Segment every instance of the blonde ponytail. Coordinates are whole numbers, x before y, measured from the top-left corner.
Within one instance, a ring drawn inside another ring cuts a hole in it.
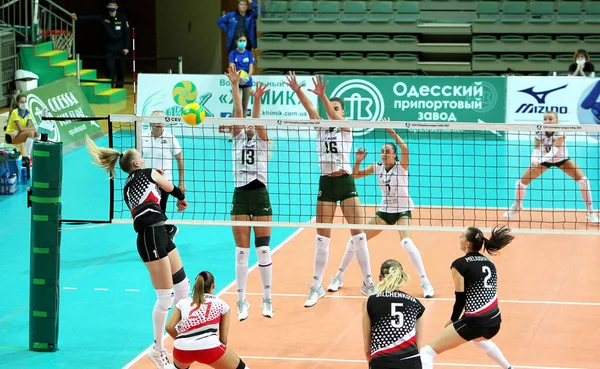
[[[121,153],[118,151],[113,149],[107,148],[98,147],[90,137],[86,136],[87,145],[88,151],[90,155],[93,159],[95,164],[105,169],[110,175],[110,179],[114,178],[115,172],[115,168],[117,163],[121,157]]]
[[[378,293],[387,292],[392,292],[396,291],[408,283],[410,276],[403,269],[402,265],[396,260],[390,259],[383,263],[381,267],[380,274],[382,276],[382,280],[376,285],[376,289]]]

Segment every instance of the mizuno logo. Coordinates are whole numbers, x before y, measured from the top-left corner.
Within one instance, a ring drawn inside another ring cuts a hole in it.
[[[522,90],[519,91],[527,94],[531,96],[536,99],[536,101],[540,104],[545,104],[546,97],[551,93],[565,88],[567,87],[567,83],[563,86],[557,88],[545,91],[536,92],[534,91],[534,87],[532,87]]]

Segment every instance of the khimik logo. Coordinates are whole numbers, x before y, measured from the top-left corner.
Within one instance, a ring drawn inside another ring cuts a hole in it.
[[[385,103],[382,95],[378,88],[373,84],[367,81],[360,79],[351,79],[342,83],[335,88],[331,95],[333,97],[339,97],[345,104],[345,111],[347,119],[378,121],[384,117]],[[374,130],[372,128],[366,128],[362,129],[353,129],[354,135],[365,135]]]
[[[536,101],[540,104],[545,104],[546,97],[551,93],[565,88],[567,87],[567,83],[565,85],[551,90],[535,92],[534,87],[530,87],[526,89],[520,90],[519,92],[525,93],[531,96],[536,99]]]

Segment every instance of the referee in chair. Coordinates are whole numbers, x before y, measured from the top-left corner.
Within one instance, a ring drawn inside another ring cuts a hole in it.
[[[177,186],[185,195],[186,189],[184,178],[184,162],[182,150],[178,139],[171,133],[165,130],[165,123],[150,123],[151,130],[149,134],[145,130],[142,136],[142,155],[146,161],[148,167],[158,170],[169,181],[173,182],[173,158],[176,158],[179,181]],[[165,192],[161,189],[161,202],[160,204],[162,212],[166,214],[166,211],[169,194]],[[168,233],[172,241],[180,230],[174,225],[166,225]],[[162,110],[152,111],[151,115],[156,116],[166,116]]]

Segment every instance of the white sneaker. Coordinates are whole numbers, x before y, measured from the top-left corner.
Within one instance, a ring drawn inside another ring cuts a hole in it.
[[[333,278],[327,290],[330,292],[337,292],[343,285],[343,277],[337,274],[333,277]]]
[[[167,350],[163,348],[159,350],[156,350],[154,344],[146,353],[148,357],[155,365],[159,369],[175,369],[174,365],[169,361]]]
[[[326,294],[321,284],[317,289],[310,285],[310,290],[306,300],[304,304],[304,307],[311,307],[315,305],[319,299],[325,296]]]
[[[368,287],[364,282],[363,285],[361,288],[361,294],[368,296],[375,295],[376,293],[375,286],[372,282]]]
[[[600,221],[596,213],[592,211],[587,213],[587,218],[590,223],[600,224]]]
[[[422,283],[421,287],[423,291],[423,294],[425,298],[429,298],[433,297],[435,293],[434,290],[433,286],[431,284],[428,280],[423,280]]]
[[[237,316],[239,321],[242,321],[248,318],[249,314],[249,309],[250,305],[248,301],[244,300],[245,301],[238,301],[237,304],[238,310],[238,314]]]
[[[263,298],[262,303],[262,315],[265,317],[272,318],[274,314],[273,308],[272,305],[272,300],[267,298]]]
[[[522,208],[524,207],[517,207],[517,205],[516,204],[512,204],[508,210],[504,213],[504,217],[507,218],[511,218],[518,212],[524,209]]]

